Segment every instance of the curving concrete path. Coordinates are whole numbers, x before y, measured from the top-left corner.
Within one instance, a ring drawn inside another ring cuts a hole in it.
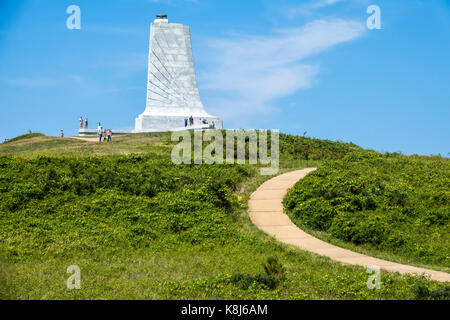
[[[269,180],[262,184],[251,196],[249,202],[249,214],[252,221],[257,227],[271,236],[275,237],[278,241],[295,246],[303,250],[309,251],[327,257],[345,264],[359,265],[364,267],[377,266],[386,271],[391,272],[425,274],[431,277],[432,280],[444,282],[450,282],[450,274],[448,273],[396,263],[368,256],[338,247],[318,239],[304,232],[295,225],[283,211],[282,201],[287,192],[297,181],[316,169],[314,168],[295,171],[280,175]]]

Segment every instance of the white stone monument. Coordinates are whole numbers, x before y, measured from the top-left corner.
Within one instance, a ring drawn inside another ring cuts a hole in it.
[[[205,111],[201,101],[197,85],[193,59],[189,26],[175,23],[169,23],[166,15],[158,15],[151,25],[150,32],[150,44],[148,66],[147,98],[145,111],[135,120],[135,132],[147,132],[181,130],[185,128],[185,118],[194,118],[194,125],[190,126],[188,121],[188,128],[209,128],[214,120],[215,129],[222,129],[222,121],[218,118],[209,114]],[[206,125],[201,122],[205,119],[209,123]]]

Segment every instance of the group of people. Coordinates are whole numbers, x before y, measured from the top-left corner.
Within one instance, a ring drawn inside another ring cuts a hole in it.
[[[84,122],[84,128],[87,129],[88,127],[88,118],[86,117],[83,122],[83,118],[82,115],[79,120],[79,125],[81,130],[83,128],[83,124]]]
[[[194,119],[191,114],[191,116],[188,119],[187,117],[184,119],[185,127],[187,127],[189,123],[189,126],[193,126],[194,124]],[[208,124],[208,122],[207,120],[203,118],[204,119],[199,119],[200,123],[203,124]],[[213,120],[211,126],[214,130],[215,126],[215,122]]]
[[[188,122],[189,122],[189,126],[195,125],[194,124],[194,119],[191,115],[188,119],[187,116],[184,120],[185,126],[186,127],[188,126]]]
[[[107,130],[102,128],[101,123],[99,123],[97,130],[97,134],[99,137],[99,142],[105,141],[110,142],[112,141],[112,130],[110,129]]]
[[[97,130],[97,134],[99,138],[99,142],[105,141],[110,142],[112,141],[112,130],[110,129],[107,130],[102,127],[100,122],[99,122]],[[84,128],[88,128],[88,118],[83,119],[83,117],[80,117],[79,124],[80,124],[80,128],[83,128],[83,124],[84,124]],[[60,137],[64,139],[64,131],[60,129]]]

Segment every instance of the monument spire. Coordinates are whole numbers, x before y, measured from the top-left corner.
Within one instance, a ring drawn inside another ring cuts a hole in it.
[[[222,128],[222,121],[206,112],[201,101],[197,85],[192,52],[190,30],[188,26],[168,22],[167,15],[159,13],[151,26],[148,65],[147,100],[145,111],[136,119],[135,132],[156,131],[169,131],[185,127],[184,118],[192,116],[197,122],[201,118],[210,123],[214,121],[216,128]]]

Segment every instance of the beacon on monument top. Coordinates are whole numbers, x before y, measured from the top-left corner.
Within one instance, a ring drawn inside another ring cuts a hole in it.
[[[154,20],[155,24],[157,22],[162,23],[166,23],[168,22],[167,15],[165,14],[158,14],[157,16],[156,14],[156,19]]]

